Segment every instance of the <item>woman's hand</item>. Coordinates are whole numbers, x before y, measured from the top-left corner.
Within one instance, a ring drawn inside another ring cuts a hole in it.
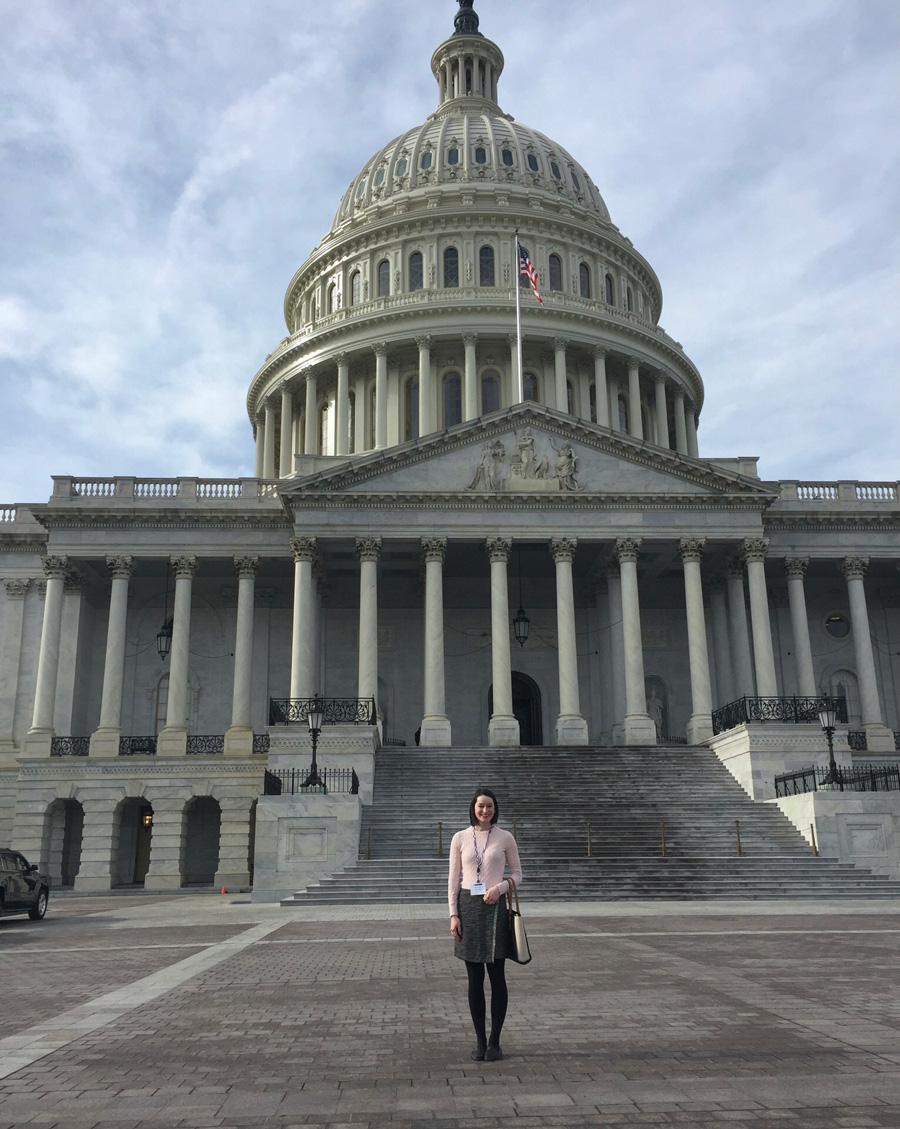
[[[495,904],[499,899],[500,895],[499,886],[495,886],[488,889],[483,896],[484,902],[488,904]]]
[[[450,930],[455,940],[460,941],[462,937],[462,930],[460,918],[456,915],[452,915],[450,919]]]

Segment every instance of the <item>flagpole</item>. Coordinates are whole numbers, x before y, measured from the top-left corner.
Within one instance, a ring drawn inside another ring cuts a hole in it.
[[[516,326],[517,348],[517,383],[516,390],[517,396],[516,403],[523,403],[523,354],[521,329],[520,284],[521,263],[517,228],[515,234],[515,258],[514,281],[516,297]]]

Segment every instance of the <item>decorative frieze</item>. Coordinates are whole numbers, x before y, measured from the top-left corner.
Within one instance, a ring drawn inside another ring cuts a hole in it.
[[[13,600],[24,600],[31,584],[31,580],[27,578],[23,579],[12,579],[4,581],[7,598]]]

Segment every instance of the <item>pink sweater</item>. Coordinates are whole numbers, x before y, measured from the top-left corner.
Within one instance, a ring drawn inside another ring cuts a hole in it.
[[[450,847],[448,894],[450,916],[457,914],[457,902],[460,889],[468,889],[476,880],[477,869],[473,831],[476,833],[479,853],[484,852],[480,876],[488,888],[499,886],[500,894],[508,892],[509,884],[504,879],[504,871],[508,863],[511,876],[517,885],[522,881],[522,871],[516,841],[512,834],[496,826],[491,830],[489,840],[486,833],[471,826],[454,834]]]

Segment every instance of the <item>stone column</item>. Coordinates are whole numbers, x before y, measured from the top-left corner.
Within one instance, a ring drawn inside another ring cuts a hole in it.
[[[335,455],[346,456],[349,451],[349,357],[347,353],[343,352],[336,357],[338,368],[336,406],[336,424]]]
[[[221,815],[218,868],[214,878],[214,886],[218,891],[224,886],[227,892],[237,892],[250,886],[249,859],[251,804],[245,797],[225,797],[220,800]]]
[[[653,745],[657,743],[655,725],[647,713],[637,572],[637,557],[642,541],[637,538],[618,538],[614,546],[620,567],[624,653],[626,709],[623,730],[623,738],[626,745]]]
[[[734,673],[729,635],[725,579],[720,577],[710,581],[708,588],[714,652],[714,664],[717,694],[717,703],[720,707],[731,702],[738,696],[734,682]]]
[[[369,431],[367,427],[367,416],[369,412],[369,400],[365,374],[361,373],[354,378],[354,403],[352,452],[357,455],[364,453],[367,449]]]
[[[808,564],[808,558],[786,558],[784,564],[787,577],[788,594],[793,637],[798,695],[805,697],[815,697],[817,692],[812,657],[804,585],[804,579]]]
[[[56,735],[73,735],[73,722],[76,698],[76,682],[80,657],[79,650],[84,600],[85,577],[76,572],[70,571],[64,582],[64,598],[60,637],[59,656],[57,665],[58,673],[54,710],[53,728]]]
[[[607,568],[605,573],[607,584],[608,610],[610,629],[610,649],[612,665],[611,673],[613,696],[613,716],[611,730],[611,739],[613,744],[622,744],[624,739],[624,718],[626,710],[624,637],[622,623],[622,596],[620,571],[618,565],[612,565]]]
[[[192,581],[196,566],[196,558],[192,556],[177,556],[170,559],[176,575],[172,639],[170,655],[170,671],[166,723],[158,738],[157,745],[157,754],[161,756],[185,755],[187,742],[187,724],[189,679],[189,659]]]
[[[388,444],[388,382],[387,359],[387,342],[378,342],[373,346],[376,361],[375,420],[375,449],[385,448]]]
[[[265,419],[263,469],[263,478],[274,479],[276,475],[275,452],[275,445],[277,422],[277,410],[274,400],[270,399],[267,403],[265,409]]]
[[[688,743],[694,745],[706,743],[712,736],[711,700],[710,677],[700,561],[705,542],[704,538],[685,537],[678,541],[678,550],[683,562],[688,636],[689,660],[692,702],[692,711],[687,730]]]
[[[422,537],[421,541],[425,566],[424,683],[424,716],[421,724],[419,745],[425,747],[449,747],[451,743],[451,724],[446,714],[445,695],[444,638],[442,576],[447,540],[440,537]]]
[[[264,454],[265,424],[263,418],[257,418],[256,423],[255,446],[254,475],[257,479],[264,477]]]
[[[728,593],[734,675],[736,680],[735,697],[755,696],[755,685],[746,607],[743,573],[743,563],[740,557],[731,557],[726,562],[725,571]]]
[[[769,542],[768,538],[747,538],[742,545],[742,552],[747,568],[757,692],[758,697],[777,697],[778,693],[776,680],[764,562]]]
[[[628,358],[629,410],[629,431],[631,436],[639,440],[644,440],[640,391],[639,372],[640,360],[634,356]]]
[[[564,413],[568,411],[567,381],[566,352],[568,341],[561,338],[554,338],[554,365],[556,409]]]
[[[226,755],[249,756],[253,751],[253,731],[251,717],[255,597],[255,579],[259,564],[258,556],[242,556],[233,558],[239,579],[235,640],[233,690],[231,724],[224,737],[224,751]]]
[[[314,616],[313,564],[317,554],[317,542],[315,537],[292,538],[290,543],[294,558],[294,582],[290,692],[290,698],[306,698],[313,696],[315,651],[312,627]]]
[[[122,796],[120,791],[118,796],[95,798],[88,793],[83,802],[84,818],[79,873],[75,876],[74,891],[104,891],[112,888],[112,877],[113,852],[118,840],[115,818],[116,809]]]
[[[502,537],[487,538],[486,545],[490,560],[493,708],[489,724],[489,745],[494,746],[518,745],[520,738],[519,724],[512,711],[510,640],[507,564],[512,540]]]
[[[597,346],[594,351],[595,377],[595,400],[597,412],[597,423],[602,426],[607,427],[611,426],[609,411],[609,393],[607,385],[606,366],[606,358],[608,354],[608,349]]]
[[[657,442],[660,447],[670,448],[666,396],[666,381],[664,373],[656,373],[655,378],[655,399]]]
[[[145,880],[145,890],[167,890],[180,888],[182,883],[185,841],[184,830],[184,800],[174,790],[170,792],[161,792],[152,797],[153,817],[150,863]]]
[[[66,556],[46,556],[42,561],[46,578],[46,591],[36,683],[32,726],[24,740],[24,752],[27,757],[50,756],[53,733],[53,719],[58,672],[58,664],[67,560]]]
[[[839,565],[847,584],[863,725],[866,735],[868,752],[894,752],[893,732],[884,725],[880,704],[864,582],[864,578],[869,559],[865,557],[845,557]]]
[[[679,454],[688,454],[685,412],[684,395],[683,391],[676,389],[673,400],[674,406],[674,417],[675,427],[676,449]]]
[[[293,434],[293,395],[288,385],[282,386],[281,401],[280,442],[279,477],[287,477],[293,474],[294,465]]]
[[[358,698],[362,700],[377,697],[378,668],[377,631],[378,612],[377,591],[377,568],[382,543],[379,537],[356,538],[356,548],[360,561],[359,636],[358,659]]]
[[[129,581],[133,571],[133,561],[130,556],[106,557],[106,562],[112,578],[99,726],[90,737],[90,757],[118,757],[121,730],[121,712],[124,672]]]
[[[608,381],[610,424],[611,429],[618,431],[623,431],[620,425],[619,404],[619,396],[620,390],[617,381]]]
[[[686,428],[687,450],[688,454],[695,458],[699,458],[698,446],[696,408],[690,407],[686,413]]]
[[[21,663],[25,600],[32,580],[26,579],[9,579],[4,582],[6,595],[5,612],[0,639],[0,768],[4,767],[5,759],[9,767],[14,767],[17,748],[14,737],[15,709]]]
[[[433,404],[434,394],[431,370],[431,349],[432,337],[427,335],[416,338],[419,354],[419,436],[421,437],[433,431]]]
[[[477,418],[480,414],[476,352],[477,334],[473,333],[464,333],[463,338],[465,354],[464,383],[463,410],[463,419],[467,421]]]
[[[588,745],[588,725],[580,712],[576,631],[572,563],[577,543],[576,539],[558,537],[551,540],[550,547],[556,569],[559,697],[560,710],[555,729],[557,745]]]
[[[318,415],[317,380],[315,372],[307,369],[305,388],[305,435],[304,450],[307,455],[314,455],[319,453]]]

